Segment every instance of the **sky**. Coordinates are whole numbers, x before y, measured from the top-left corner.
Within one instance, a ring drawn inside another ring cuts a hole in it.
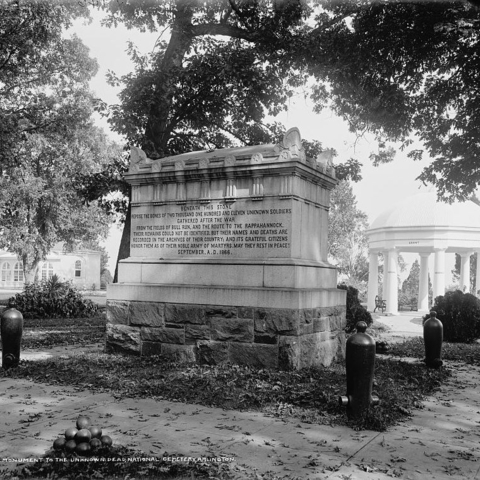
[[[298,127],[304,139],[320,141],[325,148],[333,148],[338,152],[335,163],[341,163],[354,156],[362,165],[362,181],[352,184],[358,208],[366,213],[371,223],[383,211],[406,197],[427,189],[416,179],[424,166],[428,164],[428,157],[422,162],[415,162],[407,157],[407,152],[398,152],[394,161],[389,164],[374,167],[369,159],[370,153],[378,148],[372,136],[359,139],[349,131],[346,122],[327,110],[315,115],[313,111],[313,103],[308,99],[300,95],[291,99],[286,112],[275,119],[284,124],[286,128]],[[133,66],[126,52],[128,41],[133,41],[142,54],[151,51],[158,37],[158,33],[142,32],[135,30],[128,30],[122,25],[109,28],[100,25],[100,16],[96,14],[91,24],[85,24],[84,20],[77,20],[70,32],[78,35],[86,46],[90,48],[90,56],[97,59],[99,70],[96,76],[91,82],[91,89],[108,104],[117,104],[119,89],[109,86],[106,81],[106,74],[110,70],[120,76],[131,72]],[[113,275],[122,230],[114,226],[105,244],[110,257],[109,266]],[[122,140],[117,135],[110,131],[108,125],[104,120],[98,119],[97,123],[115,140]],[[406,255],[407,264],[413,262],[415,257]]]

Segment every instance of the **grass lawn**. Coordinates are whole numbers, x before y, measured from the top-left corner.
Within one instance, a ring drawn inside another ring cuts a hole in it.
[[[469,344],[444,342],[442,346],[442,359],[446,360],[462,362],[471,365],[480,366],[480,344],[475,342]],[[390,355],[418,358],[423,358],[425,354],[423,338],[416,337],[405,341],[405,342],[391,345]]]
[[[35,349],[46,349],[59,346],[74,345],[85,345],[104,342],[105,338],[106,322],[105,316],[103,313],[95,317],[83,319],[24,319],[24,329],[22,339],[22,349],[28,350]]]

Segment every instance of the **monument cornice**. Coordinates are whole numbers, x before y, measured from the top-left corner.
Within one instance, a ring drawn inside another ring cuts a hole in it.
[[[250,164],[246,165],[238,164],[226,167],[224,166],[201,168],[188,168],[188,164],[181,172],[181,179],[186,182],[197,181],[202,181],[207,174],[210,179],[245,178],[255,176],[297,176],[313,183],[318,184],[330,190],[334,188],[338,182],[336,178],[325,171],[322,171],[321,167],[315,168],[297,160],[291,160],[287,162],[264,162],[260,164],[252,165]],[[156,172],[151,170],[151,163],[149,168],[146,166],[141,168],[135,173],[128,172],[125,176],[125,180],[132,185],[143,185],[159,183],[171,183],[179,181],[179,171],[169,168]]]

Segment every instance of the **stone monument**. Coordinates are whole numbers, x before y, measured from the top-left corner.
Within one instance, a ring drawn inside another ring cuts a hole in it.
[[[327,262],[327,240],[330,191],[337,183],[331,162],[306,158],[298,129],[293,128],[286,133],[281,144],[234,148],[190,153],[154,160],[148,159],[140,149],[132,149],[130,169],[125,177],[132,187],[131,234],[131,256],[119,263],[118,283],[109,285],[107,299],[107,351],[120,351],[141,355],[170,355],[197,362],[211,364],[229,362],[274,368],[293,369],[316,365],[327,365],[345,356],[345,291],[336,288],[337,270]]]

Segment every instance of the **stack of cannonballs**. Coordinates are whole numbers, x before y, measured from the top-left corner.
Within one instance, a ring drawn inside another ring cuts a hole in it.
[[[102,434],[102,429],[97,426],[92,426],[90,418],[82,415],[77,418],[76,427],[71,427],[66,429],[64,436],[58,438],[54,441],[53,446],[54,450],[61,451],[68,453],[75,453],[82,456],[87,456],[97,451],[102,447],[112,447],[112,440],[110,436]]]

